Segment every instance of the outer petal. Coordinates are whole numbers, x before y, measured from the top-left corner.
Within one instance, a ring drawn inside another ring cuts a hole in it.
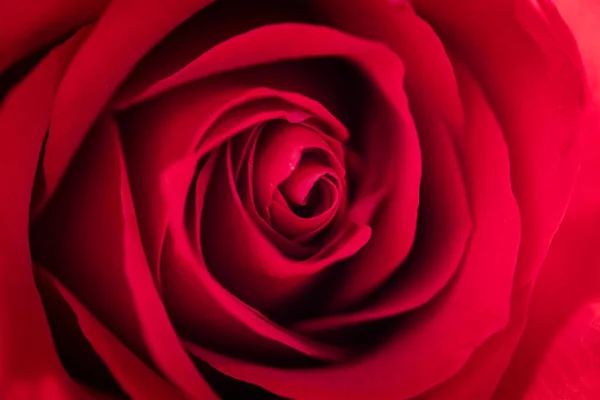
[[[541,0],[537,8],[533,2],[516,0],[497,0],[474,3],[464,0],[441,4],[430,0],[412,0],[414,7],[439,32],[443,42],[466,64],[480,83],[501,127],[508,146],[511,163],[513,188],[523,217],[523,243],[521,247],[518,274],[515,284],[519,290],[534,279],[568,203],[580,165],[581,136],[580,132],[582,115],[586,100],[586,80],[576,45],[553,5],[547,0]]]
[[[587,102],[586,82],[575,43],[553,6],[548,2],[491,1],[474,4],[466,1],[454,2],[452,9],[424,0],[413,3],[439,31],[447,44],[455,50],[480,82],[502,128],[509,149],[513,187],[523,218],[523,240],[521,244],[512,298],[510,324],[478,349],[458,375],[429,394],[433,398],[486,398],[491,396],[517,345],[525,324],[532,289],[551,241],[565,212],[580,165],[581,130],[586,112]]]
[[[595,399],[600,397],[600,302],[596,299],[585,303],[577,309],[561,329],[545,351],[543,358],[523,398],[527,400],[560,399]],[[509,396],[514,396],[515,392],[510,392]]]
[[[53,50],[24,80],[14,87],[0,106],[0,157],[2,164],[0,171],[0,186],[3,190],[0,199],[0,219],[4,227],[0,231],[0,330],[2,334],[0,340],[0,397],[5,398],[77,399],[90,397],[73,383],[62,368],[56,354],[39,296],[34,285],[28,238],[29,214],[30,199],[39,155],[45,136],[52,103],[56,89],[65,69],[84,36],[80,35]]]
[[[132,351],[159,371],[171,382],[183,391],[199,398],[214,398],[213,394],[185,353],[168,318],[153,282],[140,239],[117,129],[112,119],[103,118],[98,123],[79,154],[58,192],[32,229],[32,253],[45,266]]]
[[[589,83],[596,100],[600,101],[600,41],[598,41],[598,34],[600,31],[600,3],[594,0],[555,0],[554,2],[563,17],[573,32],[581,51],[588,75]]]
[[[86,133],[112,94],[138,61],[161,39],[172,29],[196,12],[211,2],[211,0],[187,0],[174,2],[166,0],[143,1],[139,0],[114,0],[110,5],[95,26],[94,30],[73,61],[66,74],[54,103],[50,124],[50,134],[47,141],[42,168],[44,180],[44,191],[38,211],[54,191]]]
[[[107,329],[63,286],[48,272],[39,267],[36,271],[36,277],[42,293],[46,292],[45,300],[54,303],[48,307],[61,307],[57,304],[61,298],[65,307],[71,309],[83,334],[97,353],[103,360],[115,379],[127,394],[133,399],[184,399],[184,394],[173,387],[136,356],[125,346]],[[61,329],[67,329],[64,325]]]
[[[562,224],[555,237],[535,288],[526,329],[511,363],[496,394],[497,398],[513,397],[544,398],[554,397],[577,398],[595,398],[599,396],[600,382],[597,375],[599,365],[596,356],[599,351],[595,346],[598,340],[596,327],[597,315],[597,299],[600,294],[600,273],[598,267],[600,263],[597,247],[600,239],[597,228],[600,223],[600,191],[597,186],[600,179],[600,113],[598,109],[600,94],[597,80],[600,75],[600,48],[596,37],[600,31],[600,4],[588,0],[572,1],[561,0],[556,3],[563,16],[573,31],[582,52],[583,59],[587,69],[595,102],[585,122],[584,135],[584,157],[581,173],[571,202]]]
[[[0,55],[0,73],[9,66],[23,57],[45,45],[49,44],[76,29],[98,18],[109,0],[92,0],[83,2],[76,0],[56,0],[48,1],[26,0],[7,0],[0,3],[0,47],[2,51]]]

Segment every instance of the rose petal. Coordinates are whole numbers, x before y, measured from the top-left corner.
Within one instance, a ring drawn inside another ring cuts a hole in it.
[[[579,330],[585,342],[590,342],[586,327],[578,322],[587,323],[585,316],[590,315],[587,301],[598,296],[597,257],[597,227],[599,218],[600,198],[597,187],[600,168],[598,153],[600,149],[600,113],[597,106],[593,106],[584,122],[584,158],[574,194],[564,219],[553,241],[532,295],[527,325],[510,364],[495,394],[497,399],[507,395],[524,397],[526,393],[533,398],[553,393],[554,397],[559,395],[572,396],[567,387],[558,391],[558,384],[563,385],[566,374],[548,378],[550,366],[555,365],[555,370],[569,372],[568,365],[585,366],[587,360],[593,361],[593,352],[588,351],[586,356],[578,343],[570,343],[556,337],[564,337]],[[599,15],[600,9],[589,1],[559,2],[555,3],[575,35],[587,67],[592,91],[598,100],[597,81],[600,56],[593,33],[599,20],[590,16]],[[572,380],[570,387],[574,390],[593,389],[593,381],[579,379],[589,374],[583,369]],[[560,361],[561,354],[554,342],[563,342],[562,348],[574,354],[575,363],[569,362],[562,369]],[[581,396],[593,398],[592,394]],[[547,390],[543,390],[545,381]]]
[[[250,3],[243,0],[229,0],[214,2],[191,17],[158,43],[139,63],[123,85],[115,100],[118,108],[127,107],[137,95],[159,80],[174,73],[199,56],[214,46],[230,38],[259,27],[275,23],[288,22],[299,22],[318,23],[313,17],[313,12],[301,2],[288,2],[284,4],[277,0],[261,0]]]
[[[0,198],[0,218],[3,222],[5,229],[0,230],[0,281],[2,285],[0,307],[0,328],[2,332],[0,343],[1,384],[0,398],[75,399],[92,399],[92,394],[75,384],[64,371],[56,354],[42,305],[34,284],[28,237],[29,211],[31,196],[38,159],[43,143],[55,93],[65,70],[86,33],[81,32],[49,53],[21,82],[15,85],[0,105],[0,134],[2,141],[0,156],[4,167],[0,169],[0,185],[5,191]]]
[[[338,187],[339,183],[335,183],[326,175],[335,176],[335,172],[331,169],[323,166],[316,162],[307,161],[303,163],[281,187],[282,199],[274,202],[270,208],[271,221],[275,229],[297,240],[305,241],[310,239],[327,227],[339,210],[342,195],[339,191],[345,189]],[[313,214],[309,216],[300,216],[288,206],[287,201],[293,201],[296,206],[307,207],[307,202],[311,201],[310,196],[315,196],[314,201],[318,202]],[[346,218],[343,214],[339,218]]]
[[[286,256],[298,260],[304,260],[315,257],[319,252],[317,245],[307,245],[298,240],[288,237],[275,229],[269,213],[271,204],[264,207],[262,216],[256,208],[256,202],[254,176],[258,177],[263,174],[272,175],[269,171],[269,160],[262,163],[265,167],[263,172],[255,172],[255,167],[258,142],[265,129],[268,133],[267,124],[263,124],[247,139],[248,145],[248,154],[246,159],[236,162],[242,165],[236,169],[234,176],[237,191],[245,210],[256,225],[261,229],[263,234],[273,243],[276,248]],[[304,139],[312,138],[312,146],[320,147],[324,154],[332,153],[328,158],[336,168],[338,176],[344,174],[343,167],[338,159],[343,157],[343,152],[335,146],[340,143],[334,139],[317,135],[305,135]],[[284,115],[274,116],[290,124],[298,124],[314,132],[322,132],[317,124],[318,120],[305,116],[297,111],[291,110]],[[270,152],[272,156],[280,159],[280,165],[289,166],[288,160],[291,156],[288,152],[294,152],[294,141],[289,141],[287,147],[292,144],[284,156],[276,149]],[[262,192],[265,203],[269,197],[269,184],[257,185],[268,188]],[[232,164],[234,160],[233,154],[236,150],[236,140],[231,143]],[[334,241],[330,241],[322,249],[328,248],[328,244],[335,245]],[[276,188],[273,195],[279,193]],[[282,204],[287,201],[281,199]]]
[[[107,8],[82,47],[78,52],[65,75],[55,99],[50,120],[50,133],[46,143],[42,170],[45,184],[40,204],[36,212],[39,212],[58,185],[77,149],[81,144],[86,133],[119,84],[144,54],[172,29],[195,12],[209,4],[212,0],[188,0],[175,2],[160,0],[153,0],[151,6],[147,2],[129,1],[113,1]]]
[[[355,305],[378,289],[402,264],[412,247],[416,230],[417,210],[419,206],[419,187],[421,175],[421,150],[417,147],[412,147],[410,136],[416,136],[416,131],[405,98],[401,96],[392,101],[392,108],[373,100],[369,110],[364,133],[364,141],[360,146],[366,152],[365,159],[367,171],[357,191],[356,197],[361,207],[366,205],[360,201],[365,197],[381,201],[376,203],[379,207],[369,212],[362,211],[363,215],[371,214],[374,218],[368,222],[373,231],[373,237],[357,255],[344,264],[344,273],[334,278],[335,282],[326,305],[328,310],[338,311]],[[382,132],[387,132],[389,136],[373,139]],[[355,210],[351,208],[350,215],[354,214]],[[381,191],[381,199],[376,198]]]
[[[318,132],[298,124],[278,123],[270,126],[262,131],[253,158],[253,166],[249,169],[251,182],[249,183],[253,188],[250,201],[254,202],[259,215],[271,222],[270,211],[273,205],[275,192],[280,190],[284,197],[294,196],[294,193],[287,183],[297,188],[300,182],[292,183],[306,168],[307,161],[303,158],[310,152],[317,152],[324,159],[314,167],[321,166],[321,173],[316,175],[311,184],[304,189],[304,199],[319,177],[327,173],[344,176],[344,169],[327,143]],[[281,224],[280,231],[287,235],[294,233],[285,233],[287,224]],[[331,167],[324,167],[323,164],[337,166],[336,171]],[[303,203],[303,199],[296,199],[295,204]],[[283,200],[282,206],[286,205],[287,201]]]
[[[314,247],[306,246],[296,242],[282,234],[274,228],[270,220],[270,214],[266,214],[266,219],[259,214],[254,200],[254,185],[251,177],[254,175],[254,159],[259,138],[266,123],[259,125],[249,133],[247,138],[238,138],[231,142],[231,162],[238,164],[233,177],[240,199],[244,206],[246,211],[256,224],[275,246],[278,249],[287,256],[294,259],[306,259],[317,250]],[[235,161],[236,143],[241,139],[246,141],[247,153],[245,159]],[[293,117],[293,112],[282,117],[289,122]],[[198,225],[198,231],[202,226]]]
[[[183,393],[178,391],[160,377],[126,347],[89,312],[74,296],[51,275],[46,271],[39,267],[35,271],[39,284],[47,293],[45,300],[50,301],[49,295],[55,297],[52,307],[58,306],[56,297],[60,297],[64,303],[60,306],[69,308],[76,319],[79,328],[97,354],[104,361],[116,380],[127,394],[133,398],[155,399],[176,398],[183,397]]]
[[[446,396],[489,398],[509,362],[522,333],[527,317],[526,311],[537,274],[569,201],[580,162],[581,128],[588,104],[585,78],[575,43],[553,5],[547,1],[538,1],[537,6],[529,2],[513,2],[495,1],[478,4],[459,2],[447,9],[419,0],[417,9],[431,21],[447,43],[460,50],[459,54],[471,68],[476,79],[481,82],[483,89],[496,113],[507,142],[511,161],[513,187],[523,218],[523,240],[520,247],[509,325],[478,349],[457,377],[432,392],[433,397],[442,393]],[[494,15],[495,24],[487,24],[484,15]],[[478,385],[464,385],[465,379]],[[505,33],[499,36],[495,34],[500,28]]]
[[[145,92],[150,96],[193,79],[199,79],[217,72],[290,58],[295,59],[302,57],[323,55],[350,57],[353,61],[364,62],[363,55],[357,52],[362,46],[374,48],[369,50],[378,53],[374,58],[383,57],[387,59],[389,55],[385,56],[376,49],[378,44],[364,43],[358,38],[344,36],[334,31],[329,32],[326,28],[292,24],[281,24],[260,28],[234,38],[213,48],[181,70],[155,84]],[[414,154],[419,154],[412,151],[417,145],[411,132],[410,121],[405,121],[407,132],[403,137],[407,142],[402,147],[407,154],[413,154],[408,157],[398,157],[394,155],[399,162],[410,164],[410,167],[394,166],[393,170],[404,171],[413,175],[403,181],[399,188],[412,187],[405,192],[414,193],[411,201],[405,198],[407,205],[396,211],[401,213],[400,217],[405,217],[404,213],[414,216],[403,219],[402,224],[390,224],[405,227],[406,240],[400,239],[403,245],[394,244],[393,251],[399,253],[398,259],[402,259],[410,246],[413,231],[410,223],[405,223],[416,217],[418,176],[420,172],[418,160],[414,160]],[[389,90],[392,81],[401,87],[401,67],[397,59],[387,61],[396,65],[385,70],[379,63],[362,66],[372,73],[384,92],[394,101],[402,90],[395,91]],[[304,44],[298,47],[300,54],[285,55],[293,47],[288,43],[282,43],[281,39],[294,40],[304,36],[319,35],[319,48],[311,49],[304,49]],[[400,262],[392,261],[383,264],[382,274],[370,274],[375,283],[366,287],[373,286],[383,280]],[[235,49],[240,45],[241,49],[252,47],[252,43],[244,43],[256,41],[268,52],[259,56],[264,59],[256,59],[258,54],[247,55]],[[373,131],[389,131],[388,126],[372,126]],[[381,154],[375,154],[372,161],[379,163]],[[142,93],[133,101],[139,101],[148,97]],[[231,59],[229,54],[238,54],[239,60]],[[388,77],[390,73],[395,74],[398,71],[398,76]],[[276,44],[269,42],[278,37]],[[362,193],[362,197],[371,193]],[[402,110],[405,105],[398,105]],[[356,46],[351,44],[357,40]],[[247,56],[248,60],[240,59]],[[392,170],[387,167],[383,170]],[[269,32],[273,30],[282,32]],[[376,122],[379,118],[373,118]]]
[[[183,350],[164,309],[153,282],[140,240],[116,124],[106,116],[99,122],[81,150],[62,186],[32,230],[32,250],[35,257],[68,288],[129,348],[164,375],[167,379],[186,393],[203,398],[214,398],[213,394]]]
[[[442,119],[455,128],[462,126],[463,110],[457,94],[458,88],[452,72],[452,66],[448,59],[443,45],[432,28],[412,10],[409,1],[398,2],[392,9],[390,2],[382,1],[356,0],[351,7],[347,7],[344,0],[333,0],[325,2],[317,0],[309,1],[317,12],[329,25],[355,35],[387,44],[402,60],[410,79],[405,79],[405,87],[411,102],[416,97],[420,103],[426,100],[429,107],[438,111]]]
[[[555,4],[561,15],[567,23],[575,36],[585,64],[590,88],[595,97],[596,101],[600,100],[600,44],[597,40],[597,33],[600,28],[600,4],[593,0],[577,0],[573,1],[565,0],[555,0]]]
[[[414,5],[441,33],[442,38],[471,69],[483,88],[498,118],[508,145],[513,172],[513,188],[524,218],[523,227],[522,263],[516,283],[517,288],[524,287],[535,277],[555,231],[564,214],[579,168],[581,148],[580,144],[581,114],[585,104],[586,82],[576,45],[553,5],[547,0],[540,1],[541,10],[529,2],[507,1],[495,1],[478,4],[476,9],[462,2],[446,8],[430,4],[430,0],[416,0]],[[487,24],[477,15],[498,14],[494,24]],[[513,21],[514,29],[506,29],[496,24]],[[496,35],[500,28],[504,35]]]
[[[0,73],[12,64],[31,53],[92,21],[99,17],[102,11],[108,4],[108,0],[97,0],[82,2],[75,0],[56,0],[41,2],[33,1],[5,1],[0,6],[0,15],[2,15],[2,23],[0,27],[0,47],[2,51],[0,58]]]

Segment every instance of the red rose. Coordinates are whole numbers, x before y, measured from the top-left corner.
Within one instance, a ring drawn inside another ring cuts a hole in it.
[[[359,1],[137,1],[81,2],[67,0],[28,4],[23,1],[0,4],[0,184],[3,227],[0,231],[2,398],[96,398],[173,399],[186,398],[401,399],[405,398],[468,399],[561,396],[594,392],[592,366],[581,362],[550,383],[548,363],[565,362],[564,347],[580,338],[579,324],[597,316],[598,285],[587,262],[597,236],[588,223],[600,210],[595,187],[598,141],[589,88],[577,44],[556,9],[548,0]],[[577,360],[598,354],[597,337],[586,333],[586,347],[576,349]],[[561,292],[557,281],[572,285]]]

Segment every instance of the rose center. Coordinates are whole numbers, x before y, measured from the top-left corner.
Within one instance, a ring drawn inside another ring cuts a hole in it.
[[[301,123],[293,123],[288,121],[276,120],[264,125],[260,130],[255,131],[255,146],[248,160],[248,167],[252,171],[249,182],[251,202],[259,217],[272,229],[285,237],[303,242],[311,238],[327,228],[337,215],[345,197],[345,175],[342,148],[338,141],[321,132],[318,127],[309,122]]]
[[[304,163],[301,162],[300,167],[290,178],[279,185],[279,189],[289,208],[298,216],[302,218],[310,218],[317,217],[333,207],[338,203],[340,189],[338,180],[331,175],[327,173],[321,175],[317,168],[314,168],[298,178],[294,175],[302,175]],[[314,175],[305,176],[312,172]]]

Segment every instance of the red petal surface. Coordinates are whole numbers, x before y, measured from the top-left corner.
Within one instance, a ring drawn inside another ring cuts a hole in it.
[[[600,50],[596,39],[600,24],[600,5],[592,1],[562,1],[556,1],[557,7],[573,32],[581,50],[596,105],[591,109],[584,125],[584,156],[581,171],[573,197],[562,224],[554,238],[534,291],[525,332],[496,394],[497,398],[520,396],[533,399],[554,397],[571,398],[595,398],[599,396],[597,332],[597,299],[600,294],[597,245],[598,241],[597,227],[600,220],[600,193],[597,186],[600,168],[600,121],[598,107],[600,96],[598,81],[600,70]]]
[[[471,224],[461,171],[456,158],[453,137],[464,130],[462,121],[463,111],[453,71],[445,51],[436,35],[429,26],[408,8],[401,8],[390,14],[388,4],[375,2],[356,2],[354,7],[342,7],[334,1],[319,4],[318,10],[332,23],[346,30],[388,43],[402,58],[406,66],[406,88],[410,107],[417,126],[423,152],[423,172],[419,221],[420,227],[411,256],[397,272],[367,301],[345,313],[303,322],[297,327],[312,331],[325,330],[396,315],[424,304],[440,291],[457,270],[463,256],[471,228]],[[388,207],[401,207],[404,198],[399,193],[395,202],[389,202]],[[345,280],[339,283],[341,297],[347,296]],[[382,235],[379,240],[393,242],[395,235]],[[365,268],[373,269],[378,267],[374,262],[365,261]],[[360,289],[363,281],[348,273]],[[377,20],[378,24],[374,27],[371,22]]]
[[[168,318],[153,282],[141,243],[134,211],[117,128],[113,120],[104,117],[91,133],[60,188],[33,229],[33,254],[66,287],[129,348],[147,363],[157,369],[171,382],[185,392],[201,398],[214,398],[212,392],[197,371],[185,352]]]
[[[95,0],[82,2],[77,0],[56,0],[40,2],[35,0],[6,0],[0,6],[0,13],[2,21],[0,28],[0,47],[2,51],[0,58],[0,72],[22,58],[46,45],[50,44],[55,41],[88,23],[92,22],[98,18],[108,3],[108,0]]]
[[[474,76],[481,84],[483,91],[496,115],[508,146],[513,188],[522,216],[522,236],[512,297],[510,321],[506,328],[495,335],[474,353],[459,375],[431,393],[432,398],[490,397],[507,365],[521,335],[527,316],[527,306],[531,297],[531,290],[551,241],[564,214],[580,164],[581,131],[586,105],[585,81],[576,46],[553,6],[548,2],[493,1],[482,3],[458,2],[447,8],[428,1],[415,1],[416,7],[439,31],[442,38],[470,68]],[[496,35],[500,29],[505,34]]]
[[[90,35],[71,63],[54,101],[50,123],[50,133],[45,146],[45,156],[43,161],[44,195],[42,205],[55,190],[74,155],[89,129],[104,107],[112,94],[138,61],[161,39],[170,31],[194,13],[209,4],[212,0],[187,0],[174,2],[161,0],[143,1],[116,0],[111,2],[98,21]]]
[[[175,323],[180,327],[183,336],[205,344],[209,344],[226,353],[236,353],[241,356],[249,357],[296,358],[301,355],[330,360],[340,358],[342,354],[339,350],[310,341],[283,328],[270,321],[226,290],[209,272],[202,254],[193,251],[187,232],[183,229],[184,219],[183,201],[186,195],[185,189],[189,184],[188,177],[195,172],[197,162],[195,156],[178,163],[180,173],[175,175],[183,178],[170,181],[169,200],[171,221],[163,255],[162,282],[164,300]],[[198,175],[197,180],[199,195],[205,192],[215,168],[224,153],[213,153]],[[204,195],[196,198],[198,208],[202,212],[204,205]],[[200,231],[199,240],[203,240],[204,231]]]
[[[480,344],[505,325],[508,321],[511,290],[519,240],[519,221],[518,210],[510,189],[507,151],[497,123],[472,80],[462,70],[459,76],[466,110],[470,116],[459,152],[462,161],[473,214],[474,232],[458,274],[448,289],[427,306],[406,319],[398,331],[377,349],[349,363],[316,370],[277,370],[247,364],[193,347],[193,353],[210,362],[218,369],[239,379],[257,384],[282,396],[295,398],[363,398],[369,396],[380,398],[401,398],[413,396],[450,377],[458,371]]]
[[[0,186],[4,189],[0,199],[0,219],[6,229],[0,230],[0,280],[1,284],[0,315],[0,329],[2,333],[0,341],[0,398],[73,399],[92,398],[91,394],[76,385],[64,371],[57,356],[39,296],[34,283],[28,236],[31,195],[38,159],[47,130],[48,121],[55,93],[65,70],[85,35],[81,33],[54,50],[22,81],[13,87],[0,106],[0,135],[3,144],[0,148],[0,157],[4,166],[0,170]]]
[[[133,398],[148,399],[172,399],[183,398],[184,394],[169,384],[127,348],[99,321],[55,278],[42,268],[37,268],[35,272],[37,278],[44,290],[50,291],[52,295],[61,297],[76,316],[78,325],[85,337],[104,362],[116,380],[126,393]],[[44,301],[51,301],[47,295]],[[84,364],[90,361],[82,360]],[[64,325],[61,329],[68,329]]]

